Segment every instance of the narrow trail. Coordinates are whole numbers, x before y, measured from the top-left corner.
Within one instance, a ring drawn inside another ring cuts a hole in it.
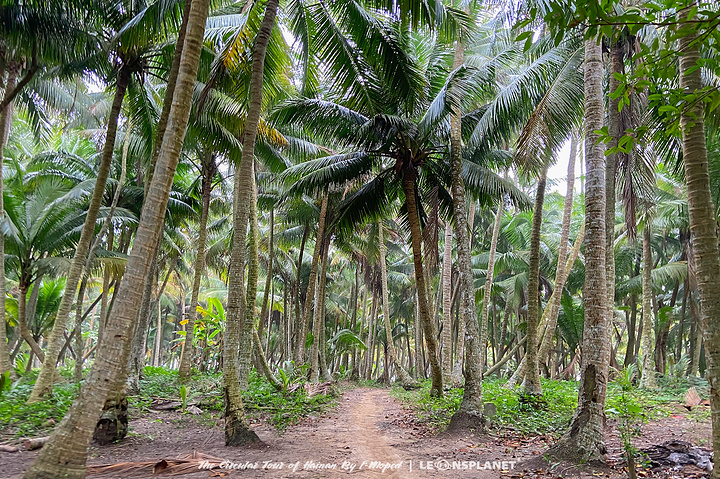
[[[420,438],[414,428],[404,424],[408,414],[397,401],[390,397],[387,389],[357,388],[345,391],[336,408],[319,417],[309,418],[280,435],[271,427],[258,424],[252,426],[263,441],[261,445],[233,448],[225,446],[222,426],[219,422],[212,426],[198,424],[195,420],[176,411],[152,411],[141,418],[130,421],[131,434],[119,444],[91,448],[88,463],[94,465],[146,461],[155,463],[200,452],[233,464],[232,470],[198,471],[173,477],[189,478],[228,477],[277,478],[335,478],[339,477],[408,479],[413,478],[501,478],[500,471],[484,470],[476,465],[513,457],[483,448],[478,442],[482,438],[468,434],[449,434]],[[0,456],[0,477],[17,478],[36,456],[37,451]],[[452,464],[464,460],[468,467],[453,470]],[[106,479],[109,475],[88,475],[89,478]],[[164,477],[160,475],[135,475],[131,477]],[[3,465],[3,459],[11,459]]]

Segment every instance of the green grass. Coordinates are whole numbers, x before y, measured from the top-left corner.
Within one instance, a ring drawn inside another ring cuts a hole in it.
[[[72,403],[79,390],[79,385],[71,383],[61,383],[56,385],[48,398],[41,402],[33,404],[26,404],[34,385],[37,374],[30,374],[24,377],[10,389],[0,393],[0,437],[16,437],[33,436],[52,429],[55,425],[47,423],[51,419],[56,423],[61,420]]]
[[[79,391],[79,385],[67,380],[72,374],[61,370],[67,381],[56,384],[51,395],[44,401],[34,404],[26,404],[37,377],[37,370],[24,376],[8,390],[0,393],[0,437],[18,437],[40,435],[48,432],[55,426],[46,423],[50,418],[59,423]],[[329,395],[317,395],[310,398],[302,387],[289,394],[277,393],[266,379],[252,371],[249,380],[249,388],[244,394],[245,406],[251,416],[265,419],[280,431],[310,415],[319,414],[335,404],[335,398]],[[130,418],[140,417],[148,411],[153,398],[180,400],[180,387],[176,371],[163,368],[146,367],[140,383],[140,394],[128,396]],[[221,373],[195,373],[185,387],[188,402],[196,402],[205,412],[199,422],[210,427],[214,421],[212,412],[221,412],[223,408],[222,377]]]
[[[558,435],[565,430],[577,405],[577,383],[570,381],[542,380],[543,392],[543,400],[539,403],[524,399],[519,389],[511,390],[504,389],[505,380],[494,378],[483,380],[483,401],[495,403],[498,413],[492,420],[493,427],[505,430],[515,431],[525,436],[546,435]],[[443,398],[433,398],[429,396],[430,380],[422,382],[422,388],[408,392],[397,386],[393,388],[391,394],[412,408],[417,415],[419,422],[436,431],[444,429],[459,406],[462,398],[462,389],[454,388],[445,392]],[[682,381],[671,384],[665,384],[660,380],[661,389],[657,391],[634,390],[631,400],[641,408],[646,419],[656,420],[669,416],[671,410],[667,407],[668,403],[681,401],[689,386],[688,381]],[[620,387],[612,381],[608,388],[606,408],[609,417],[613,419],[613,410],[618,410],[621,393]]]

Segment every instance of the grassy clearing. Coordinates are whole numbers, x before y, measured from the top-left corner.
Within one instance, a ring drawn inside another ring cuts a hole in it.
[[[548,435],[557,435],[564,431],[577,405],[577,383],[572,381],[542,380],[543,398],[540,403],[524,396],[519,389],[511,390],[504,389],[505,380],[492,378],[483,381],[483,400],[496,404],[497,414],[493,419],[493,428],[517,432],[525,436]],[[408,392],[397,386],[393,387],[391,394],[410,407],[417,415],[418,421],[431,429],[437,431],[444,429],[459,406],[462,398],[462,389],[454,388],[446,392],[443,398],[433,398],[429,396],[430,380],[422,382],[422,388]],[[688,388],[696,384],[703,395],[703,380],[676,379],[670,380],[659,380],[661,387],[658,391],[648,391],[636,389],[625,400],[640,407],[645,420],[656,420],[670,415],[671,411],[669,404],[681,401]],[[620,404],[622,393],[620,386],[612,381],[608,387],[606,410],[610,418],[617,417],[617,411],[622,410]]]
[[[37,372],[28,373],[5,391],[0,392],[0,439],[48,434],[63,417],[78,393],[79,385],[70,381],[71,371],[63,371],[64,382],[56,384],[51,395],[43,402],[26,405],[37,376]],[[140,384],[141,394],[128,397],[130,418],[142,417],[149,409],[153,398],[175,400],[188,404],[196,403],[205,413],[198,417],[198,422],[212,426],[215,417],[220,415],[223,406],[222,387],[222,375],[218,373],[194,374],[183,390],[179,384],[176,371],[163,368],[146,367]],[[278,393],[265,379],[252,371],[250,377],[248,390],[244,393],[245,405],[251,418],[265,420],[281,431],[308,416],[321,413],[335,404],[335,398],[330,395],[317,395],[309,398],[303,386],[290,393]]]

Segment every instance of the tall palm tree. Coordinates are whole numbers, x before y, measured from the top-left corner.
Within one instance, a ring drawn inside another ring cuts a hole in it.
[[[682,144],[684,167],[688,193],[688,205],[697,284],[699,292],[701,320],[703,327],[703,338],[708,359],[708,369],[707,376],[712,389],[717,390],[720,384],[720,277],[717,273],[720,269],[720,253],[718,249],[717,220],[711,192],[708,168],[708,155],[706,143],[703,104],[695,99],[682,109],[680,120],[682,132]],[[678,41],[680,55],[679,64],[680,87],[682,91],[694,96],[702,87],[702,78],[698,63],[700,57],[698,43],[698,33],[691,28]],[[711,401],[713,436],[713,449],[717,453],[720,449],[720,395],[711,394]],[[720,477],[720,469],[713,472],[714,479]],[[687,9],[680,20],[687,20]]]
[[[602,82],[603,68],[601,46],[597,38],[587,38],[585,42],[584,74],[585,86],[585,106],[586,202],[585,283],[583,298],[585,309],[585,321],[583,335],[582,377],[580,383],[578,406],[573,416],[569,429],[549,452],[555,456],[586,460],[604,460],[606,449],[603,439],[605,416],[604,410],[608,378],[608,355],[609,321],[607,317],[607,291],[605,260],[606,255],[605,224],[606,199],[605,194],[604,145],[599,139],[598,131],[602,129],[604,115]]]
[[[143,13],[150,6],[134,3],[130,5],[117,4],[100,14],[113,22],[106,29],[114,34],[119,32],[111,47],[111,57],[119,64],[115,73],[115,91],[108,119],[105,142],[90,204],[80,238],[67,275],[67,285],[54,327],[47,341],[48,345],[46,352],[47,359],[44,363],[28,402],[36,402],[51,391],[55,375],[59,352],[63,342],[63,336],[86,259],[93,239],[94,225],[102,203],[114,153],[117,129],[123,101],[133,75],[142,75],[148,52],[161,35],[144,32],[143,43],[138,44],[133,31],[123,33],[128,22],[135,20],[138,13]],[[161,30],[165,19],[160,18],[160,25],[156,25],[156,30]],[[151,5],[156,9],[161,7]]]
[[[78,397],[43,449],[23,477],[27,479],[43,479],[61,476],[78,479],[85,477],[87,448],[106,398],[117,383],[123,381],[123,367],[129,355],[131,331],[136,318],[142,291],[135,285],[144,283],[149,267],[149,254],[155,251],[174,173],[178,162],[190,111],[193,88],[198,68],[204,30],[209,7],[207,0],[193,0],[186,8],[190,9],[186,36],[183,45],[178,45],[182,50],[176,88],[173,97],[165,99],[172,102],[172,107],[149,192],[117,299],[117,305],[108,321],[101,339],[103,347],[99,350],[92,368],[81,389]]]

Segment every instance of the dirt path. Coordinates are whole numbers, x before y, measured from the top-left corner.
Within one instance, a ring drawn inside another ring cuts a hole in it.
[[[131,434],[118,445],[91,448],[89,465],[145,461],[154,463],[199,452],[218,458],[243,469],[199,471],[177,476],[188,479],[214,477],[291,478],[414,478],[497,478],[570,477],[593,478],[603,474],[615,478],[624,477],[621,468],[599,472],[578,470],[574,467],[550,467],[540,459],[549,444],[544,437],[525,438],[494,430],[488,435],[449,432],[430,436],[420,428],[414,426],[415,415],[388,396],[387,389],[357,388],[345,392],[336,408],[320,417],[311,417],[279,436],[274,429],[260,423],[252,425],[264,443],[258,447],[231,448],[225,446],[221,421],[200,424],[195,417],[176,412],[152,411],[141,418],[131,421]],[[696,422],[679,413],[644,426],[642,442],[659,443],[669,439],[680,439],[703,445],[703,438],[709,438],[709,424]],[[22,452],[13,454],[0,453],[0,478],[18,478],[35,457],[37,452]],[[606,431],[611,461],[619,458],[620,451],[616,431],[610,429]],[[127,474],[87,476],[93,478],[125,478]],[[159,474],[131,477],[164,477]]]

